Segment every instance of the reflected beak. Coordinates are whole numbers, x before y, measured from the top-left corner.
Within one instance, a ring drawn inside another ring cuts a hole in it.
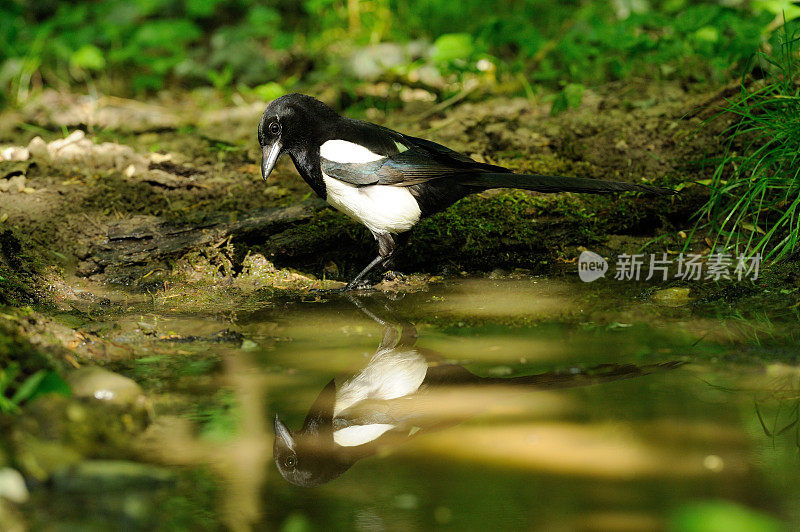
[[[282,147],[280,141],[276,140],[271,146],[262,146],[262,161],[261,166],[262,176],[265,182],[273,170],[281,153],[281,149]]]
[[[294,450],[294,442],[292,437],[288,429],[280,420],[277,414],[276,414],[274,422],[274,429],[276,440],[281,442],[287,447]]]

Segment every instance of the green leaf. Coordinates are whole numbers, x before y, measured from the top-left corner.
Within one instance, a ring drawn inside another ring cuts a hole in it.
[[[676,532],[777,532],[785,529],[781,523],[774,517],[728,501],[712,501],[680,507],[669,520],[668,530]]]
[[[36,389],[35,392],[28,400],[32,400],[44,395],[53,393],[68,396],[72,394],[71,386],[55,371],[48,371]]]
[[[784,16],[787,22],[799,17],[800,17],[800,8],[794,0],[754,0],[752,4],[754,10],[759,11],[766,11],[779,16]]]
[[[435,40],[432,55],[432,59],[437,63],[448,63],[460,59],[468,59],[474,52],[474,45],[472,36],[467,33],[453,33],[451,34],[444,34]]]
[[[231,65],[226,65],[226,67],[219,72],[211,70],[206,73],[208,78],[217,90],[221,90],[230,85],[233,78],[233,69]]]
[[[184,19],[162,19],[148,22],[139,27],[134,36],[134,42],[138,45],[143,47],[177,51],[182,49],[184,45],[199,38],[203,34],[195,24],[188,20]]]
[[[19,364],[13,363],[4,369],[0,369],[0,396],[4,393],[20,372]]]
[[[568,105],[572,108],[576,109],[580,107],[585,88],[582,84],[573,84],[571,83],[566,86],[563,91]]]
[[[220,2],[220,0],[186,0],[186,10],[187,14],[193,17],[208,17],[214,14],[217,6]]]
[[[585,87],[581,84],[568,84],[563,90],[554,97],[551,109],[551,115],[554,116],[570,108],[576,109],[580,107]]]
[[[20,405],[24,401],[32,397],[35,393],[37,388],[48,372],[45,370],[39,370],[27,378],[17,390],[11,398],[11,402],[16,405]]]
[[[93,45],[87,44],[71,54],[70,59],[70,66],[77,68],[91,70],[100,70],[104,68],[106,64],[103,54],[100,49]]]
[[[30,401],[36,398],[47,394],[54,393],[65,395],[71,395],[71,390],[68,384],[54,371],[43,370],[39,370],[25,380],[12,397],[10,401],[15,405],[19,405],[26,401]]]
[[[8,399],[0,395],[0,412],[15,412],[19,411],[19,407],[12,402]]]
[[[696,31],[694,34],[695,38],[699,41],[713,43],[719,42],[719,31],[716,27],[708,26],[704,26]]]
[[[273,82],[269,82],[264,84],[256,86],[253,91],[258,97],[265,101],[271,101],[283,95],[284,94],[284,90],[280,84]]]

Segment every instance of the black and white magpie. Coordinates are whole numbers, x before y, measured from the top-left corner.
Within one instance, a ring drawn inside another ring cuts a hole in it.
[[[368,122],[343,117],[315,98],[297,93],[283,96],[268,104],[257,129],[263,156],[261,168],[263,179],[267,179],[282,154],[288,152],[300,174],[317,195],[342,212],[366,226],[378,242],[379,254],[345,287],[352,290],[375,266],[387,264],[394,254],[402,237],[421,219],[444,209],[467,195],[493,188],[516,188],[542,192],[573,192],[598,194],[633,191],[654,195],[674,194],[671,190],[646,185],[580,178],[517,174],[504,167],[479,162],[431,141],[406,135]]]
[[[312,487],[328,482],[341,475],[359,460],[373,455],[380,450],[397,446],[417,436],[451,427],[481,412],[474,406],[479,403],[489,407],[485,398],[502,399],[500,393],[578,387],[643,376],[658,371],[678,368],[683,362],[676,361],[639,366],[632,364],[606,364],[583,370],[572,369],[567,372],[551,372],[519,377],[481,377],[435,352],[416,346],[417,331],[413,324],[403,320],[381,318],[366,307],[365,302],[351,299],[360,309],[383,327],[382,341],[366,365],[357,372],[338,380],[333,378],[322,390],[312,405],[300,430],[293,432],[276,415],[274,422],[275,435],[273,456],[279,472],[288,481],[301,487]],[[482,394],[479,402],[468,400],[475,394]]]

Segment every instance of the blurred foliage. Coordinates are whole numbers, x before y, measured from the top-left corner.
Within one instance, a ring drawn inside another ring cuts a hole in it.
[[[12,364],[4,368],[0,368],[0,413],[18,412],[21,405],[43,395],[51,393],[70,394],[70,389],[68,385],[55,371],[42,369],[26,377],[22,375],[22,370],[18,364]]]
[[[35,348],[12,323],[19,318],[4,313],[0,322],[0,414],[19,412],[21,406],[43,395],[54,393],[69,395],[71,391],[68,384],[62,379],[58,371],[58,365],[46,354]]]
[[[297,84],[335,81],[343,85],[357,80],[347,68],[347,62],[357,48],[380,43],[406,43],[419,40],[435,45],[420,53],[412,54],[393,70],[418,82],[422,78],[413,71],[433,66],[444,81],[460,81],[471,73],[491,71],[515,81],[513,90],[530,92],[531,83],[557,88],[573,86],[558,105],[569,105],[579,84],[593,84],[634,76],[716,82],[728,78],[744,60],[759,49],[783,21],[800,17],[800,8],[792,0],[605,0],[513,0],[490,5],[480,0],[449,1],[445,0],[306,0],[302,2],[242,0],[112,0],[102,1],[8,0],[0,4],[0,82],[7,104],[25,100],[31,91],[43,86],[65,87],[78,84],[126,95],[137,95],[175,85],[190,87],[209,85],[221,89],[232,88],[267,99]]]
[[[769,515],[728,501],[710,501],[706,502],[691,504],[681,507],[675,511],[669,522],[668,530],[672,532],[778,532],[785,529],[781,522]]]

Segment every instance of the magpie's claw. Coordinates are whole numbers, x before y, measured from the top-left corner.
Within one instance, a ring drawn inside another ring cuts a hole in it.
[[[374,286],[365,280],[360,280],[362,281],[348,283],[348,285],[343,289],[346,291],[371,291],[375,290]]]
[[[406,281],[406,276],[402,273],[398,271],[392,270],[388,270],[383,274],[383,279],[387,281]]]
[[[309,292],[321,295],[325,295],[342,294],[353,291],[370,291],[375,290],[373,286],[366,281],[360,281],[360,282],[349,284],[343,287],[335,288],[313,288],[309,289]]]
[[[325,295],[342,294],[348,291],[348,289],[345,285],[345,287],[333,288],[310,288],[308,292],[319,295]]]

